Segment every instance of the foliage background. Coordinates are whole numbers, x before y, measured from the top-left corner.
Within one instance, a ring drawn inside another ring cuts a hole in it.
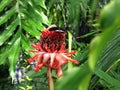
[[[31,43],[35,43],[39,41],[40,31],[52,24],[56,24],[58,26],[63,28],[63,30],[68,31],[73,35],[72,45],[72,49],[76,50],[76,54],[73,58],[80,61],[80,65],[76,66],[71,70],[67,71],[67,66],[63,67],[65,75],[61,78],[57,79],[56,75],[53,70],[53,76],[55,84],[55,90],[102,90],[120,90],[119,82],[120,84],[120,51],[119,53],[120,47],[120,32],[119,28],[120,18],[119,8],[120,0],[111,0],[113,1],[107,0],[0,0],[0,89],[7,90],[9,89],[14,90],[18,89],[25,90],[47,90],[48,88],[46,73],[46,68],[43,68],[40,72],[36,73],[31,69],[33,65],[29,65],[26,63],[26,59],[33,55],[28,51],[33,48],[31,47]],[[16,65],[20,67],[20,69],[26,69],[24,76],[20,83],[14,84],[14,76],[16,72]],[[67,38],[66,42],[69,46],[68,40]]]

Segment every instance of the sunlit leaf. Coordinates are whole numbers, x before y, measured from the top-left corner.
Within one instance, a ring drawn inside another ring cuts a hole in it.
[[[16,10],[16,7],[12,7],[11,9],[6,12],[3,16],[0,16],[0,25],[4,23],[14,14],[15,14]]]
[[[0,12],[9,4],[14,0],[2,0],[0,3]]]
[[[17,39],[16,40],[10,49],[11,53],[10,51],[9,57],[9,61],[10,65],[9,71],[13,81],[15,73],[15,66],[18,59],[18,57],[20,49],[20,38],[19,38]]]
[[[28,20],[28,23],[32,26],[36,27],[38,30],[42,30],[46,28],[41,24],[39,24],[39,25],[32,20],[30,20],[32,19]]]
[[[19,23],[18,19],[17,19],[13,21],[4,31],[0,36],[0,47],[13,33],[13,32],[16,28]]]
[[[115,1],[111,1],[111,3],[105,6],[105,9],[104,7],[101,13],[100,20],[100,25],[103,30],[103,31],[100,36],[95,37],[92,42],[91,44],[90,51],[91,51],[90,53],[89,60],[89,64],[92,70],[94,69],[97,61],[99,59],[103,49],[106,47],[107,43],[108,40],[109,42],[109,40],[118,29],[119,25],[120,26],[119,22],[120,24],[120,17],[119,19],[120,13],[119,11],[120,5],[119,6],[120,2],[119,0],[113,0]],[[111,15],[112,14],[112,15],[111,18],[108,18],[108,15]],[[112,13],[117,13],[115,14]]]
[[[105,49],[104,49],[102,54],[101,55],[96,67],[104,71],[106,71],[110,70],[110,69],[114,64],[116,61],[117,60],[120,58],[120,54],[119,50],[120,50],[119,44],[120,40],[120,33],[119,35],[120,31],[119,29],[114,35],[113,33],[113,37],[109,40]],[[93,89],[97,82],[98,82],[99,78],[98,76],[94,76],[91,81],[92,82],[90,86],[90,89]]]
[[[41,0],[39,3],[41,7],[44,7],[42,8],[47,9],[45,4],[45,0]]]
[[[81,89],[85,90],[87,90],[89,81],[91,76],[90,70],[87,63],[85,63],[78,68],[74,68],[66,73],[65,72],[64,76],[59,79],[58,80],[56,84],[55,85],[55,90],[78,90],[79,87],[79,90],[83,90]],[[87,83],[83,86],[81,85],[83,85],[83,81],[85,80],[84,84],[85,83]],[[87,88],[84,89],[82,88],[85,87]],[[86,78],[87,76],[87,80]]]
[[[22,46],[26,51],[26,52],[30,54],[28,55],[34,55],[28,51],[31,50],[31,44],[28,38],[26,37],[24,37],[26,36],[22,34],[21,37]]]
[[[23,29],[31,35],[32,35],[38,39],[39,39],[40,33],[37,29],[36,31],[36,28],[26,25],[28,24],[23,23],[22,25]]]

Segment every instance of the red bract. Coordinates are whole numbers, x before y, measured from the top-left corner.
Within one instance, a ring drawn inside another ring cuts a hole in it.
[[[34,56],[27,60],[29,64],[30,63],[34,61],[35,59],[36,61],[36,65],[34,69],[37,73],[43,66],[51,67],[49,68],[55,69],[58,76],[58,77],[62,76],[63,72],[62,74],[62,67],[63,65],[68,63],[68,61],[73,62],[75,64],[79,64],[79,62],[75,60],[74,61],[71,57],[72,54],[75,54],[75,52],[68,52],[65,48],[66,45],[64,41],[65,41],[65,38],[66,34],[62,32],[56,32],[53,30],[49,30],[55,27],[57,26],[55,25],[53,25],[51,26],[46,29],[42,31],[40,38],[40,42],[39,42],[36,44],[32,44],[32,46],[36,49],[34,50],[30,50],[30,52],[34,52],[35,54]]]

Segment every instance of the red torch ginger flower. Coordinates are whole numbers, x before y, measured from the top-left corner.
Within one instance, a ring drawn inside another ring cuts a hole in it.
[[[75,52],[68,52],[65,48],[66,45],[64,41],[65,41],[65,38],[66,34],[61,31],[63,30],[59,30],[53,31],[55,30],[53,29],[58,27],[55,25],[53,25],[51,26],[46,29],[42,31],[40,38],[40,42],[39,42],[36,44],[32,44],[32,46],[37,50],[30,50],[30,51],[35,53],[35,55],[26,61],[28,61],[28,63],[34,62],[32,61],[36,60],[36,65],[34,69],[37,73],[40,69],[42,69],[43,66],[47,66],[51,68],[51,69],[55,69],[56,73],[57,73],[58,77],[62,76],[63,72],[62,74],[62,66],[68,63],[68,61],[73,62],[75,64],[79,64],[79,62],[75,60],[74,61],[71,57],[72,54],[75,54]]]

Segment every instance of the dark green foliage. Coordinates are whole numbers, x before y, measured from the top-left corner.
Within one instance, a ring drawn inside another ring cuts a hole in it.
[[[25,51],[23,52],[27,54],[29,53],[28,50],[31,49],[31,39],[35,39],[39,40],[40,32],[41,29],[45,29],[44,28],[43,24],[49,25],[49,22],[46,15],[44,14],[43,10],[46,10],[46,8],[43,0],[42,1],[38,3],[38,1],[34,0],[5,0],[7,1],[2,0],[0,3],[0,12],[1,10],[0,19],[1,30],[0,33],[0,58],[0,65],[3,64],[8,63],[9,67],[9,71],[12,78],[12,79],[14,78],[15,66],[19,56],[20,52]]]

